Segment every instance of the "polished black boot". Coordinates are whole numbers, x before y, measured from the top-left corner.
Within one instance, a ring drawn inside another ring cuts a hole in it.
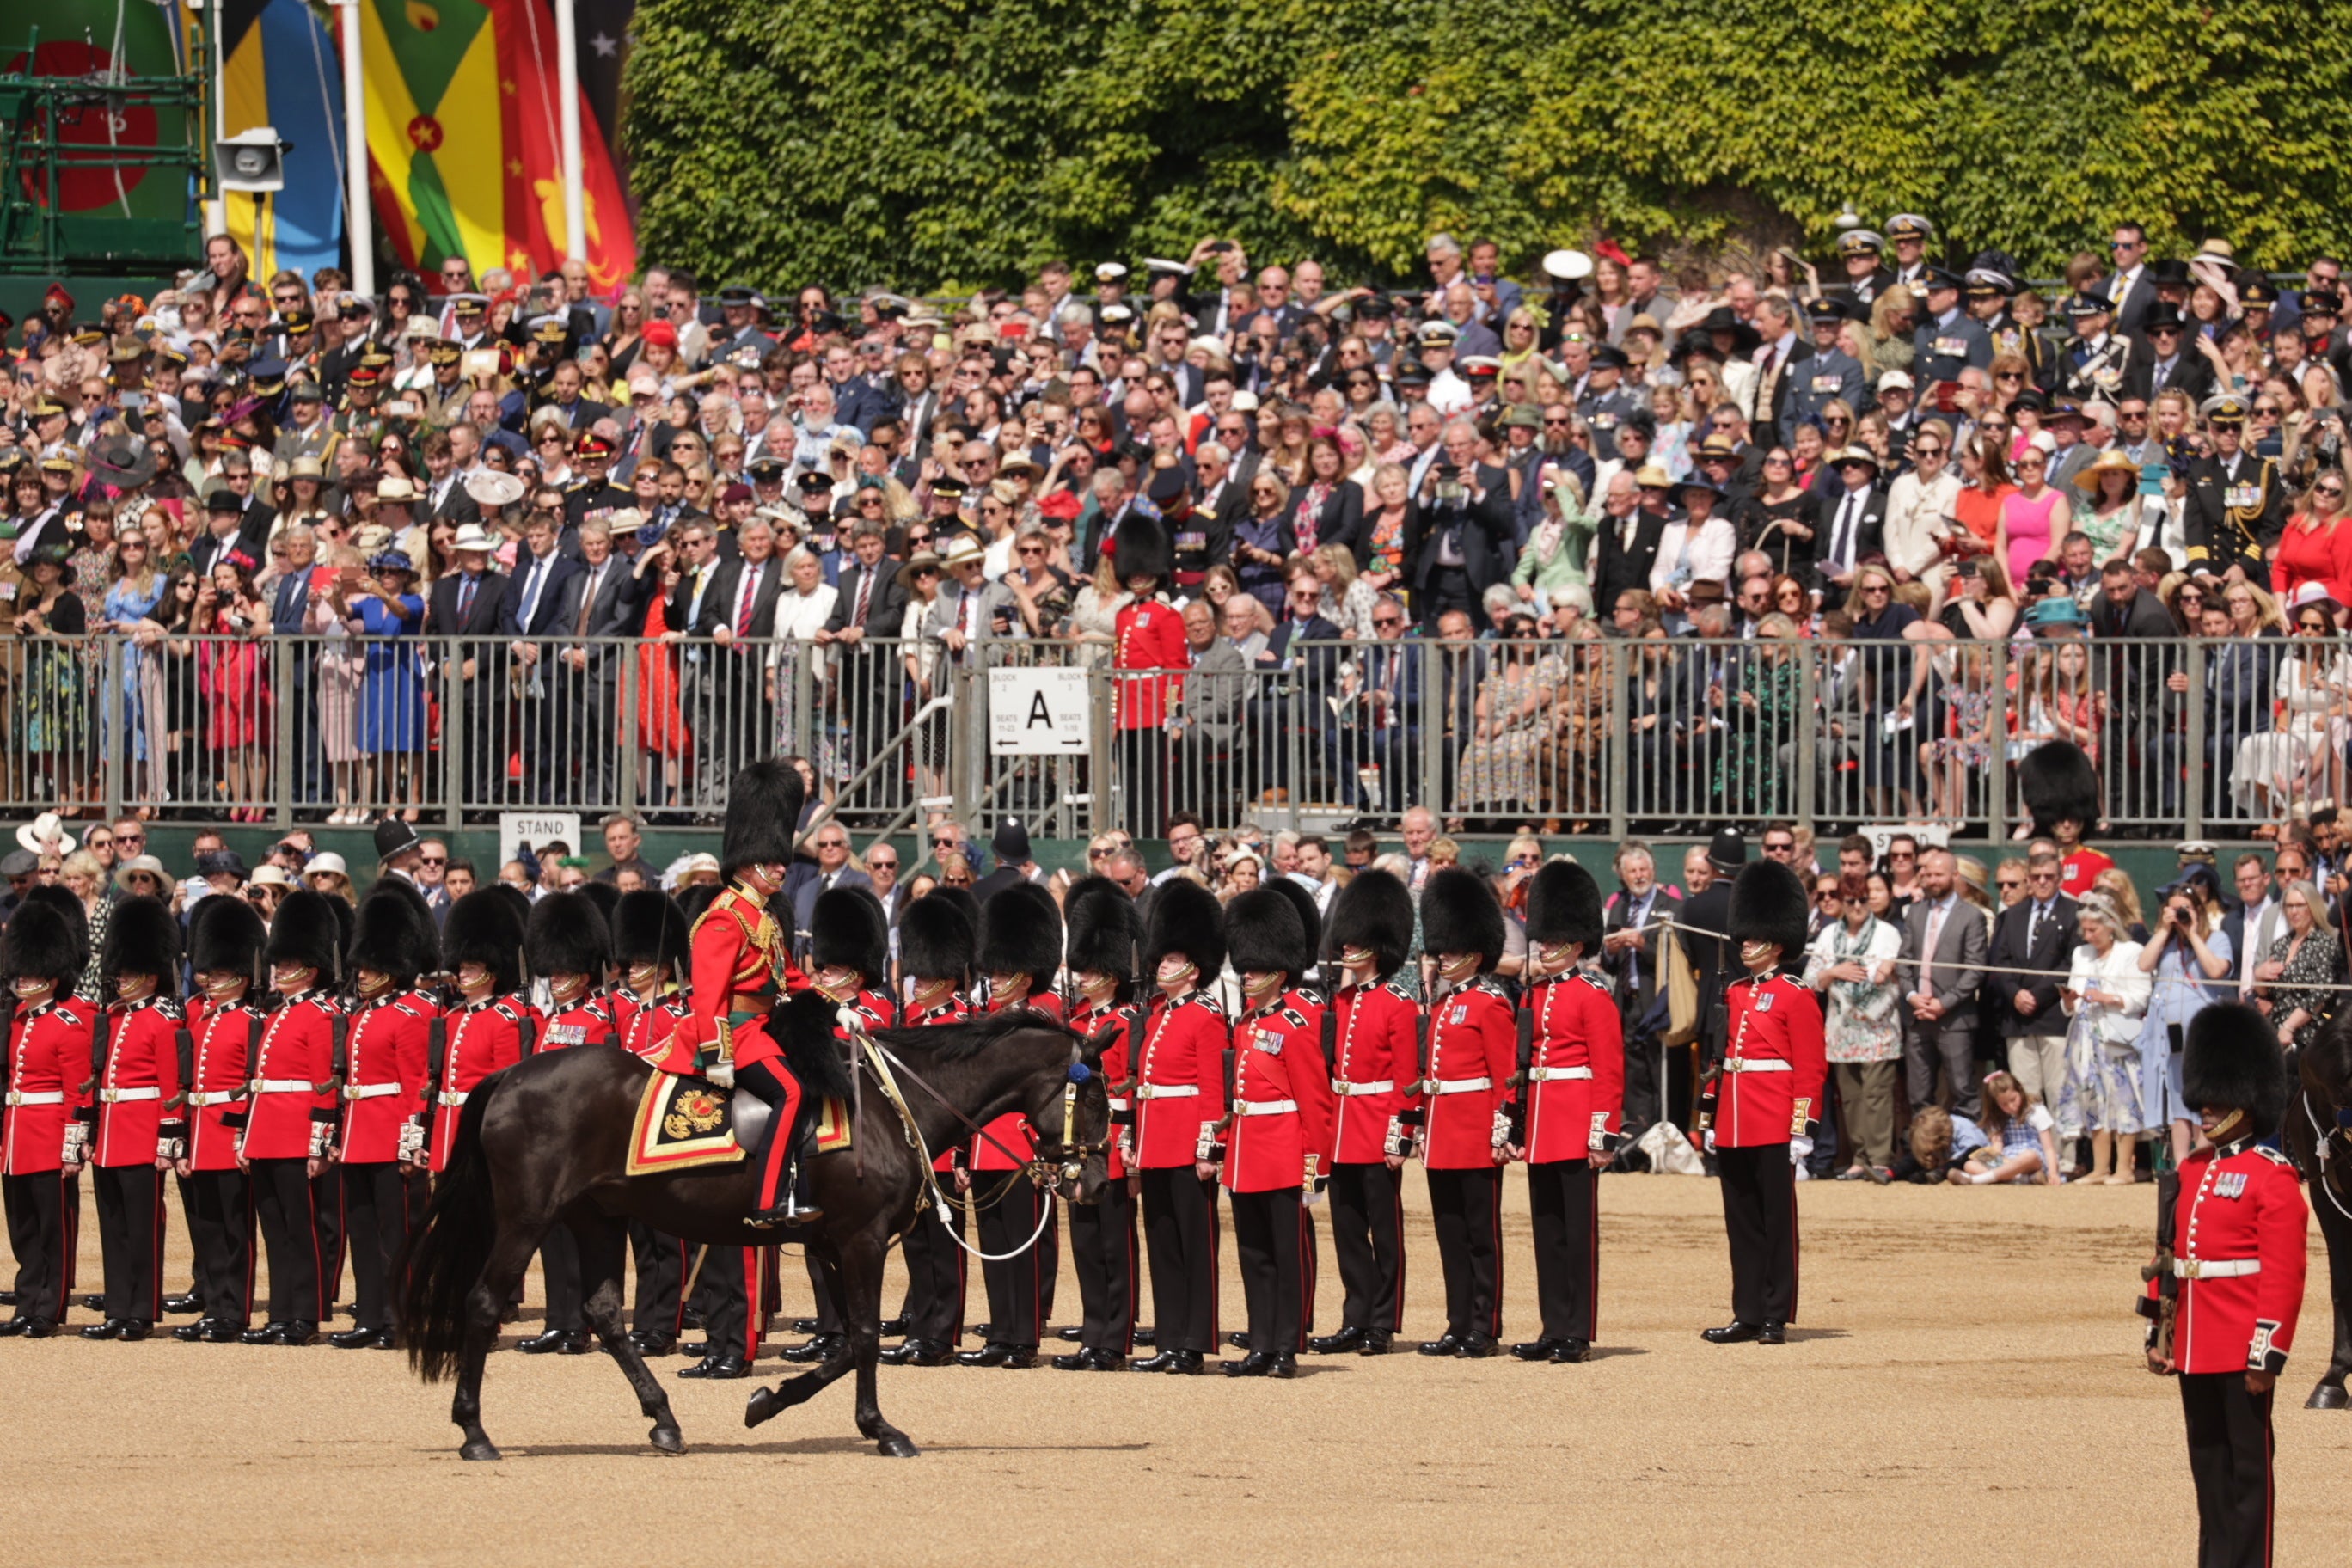
[[[946,1342],[914,1337],[878,1352],[879,1360],[889,1364],[934,1367],[954,1364],[957,1353]]]
[[[1728,1324],[1703,1331],[1701,1338],[1709,1343],[1727,1344],[1754,1342],[1761,1338],[1764,1331],[1762,1325],[1746,1323],[1736,1321]]]
[[[818,1363],[828,1359],[847,1344],[845,1333],[834,1332],[818,1334],[802,1345],[787,1348],[780,1352],[782,1360],[796,1363]]]
[[[1317,1354],[1346,1353],[1361,1351],[1366,1340],[1366,1332],[1362,1329],[1349,1327],[1331,1335],[1313,1337],[1308,1342],[1308,1350]]]

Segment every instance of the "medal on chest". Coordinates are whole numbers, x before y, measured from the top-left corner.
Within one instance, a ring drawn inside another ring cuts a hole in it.
[[[2247,1173],[2233,1171],[2221,1173],[2216,1177],[2212,1190],[2214,1197],[2221,1199],[2236,1199],[2242,1196],[2247,1187]]]

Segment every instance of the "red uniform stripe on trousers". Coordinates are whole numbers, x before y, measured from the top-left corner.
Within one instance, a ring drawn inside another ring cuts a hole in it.
[[[60,1172],[58,1178],[60,1190],[59,1200],[64,1254],[58,1310],[60,1322],[65,1319],[67,1303],[74,1291],[77,1282],[79,1221],[78,1186]]]
[[[163,1317],[163,1277],[165,1222],[163,1202],[163,1173],[159,1170],[153,1173],[154,1192],[151,1228],[151,1321],[160,1321]]]
[[[1316,1257],[1310,1210],[1302,1200],[1297,1208],[1299,1277],[1300,1297],[1297,1343],[1287,1348],[1295,1353],[1306,1350],[1313,1321],[1316,1289]]]
[[[255,1185],[249,1178],[244,1183],[246,1200],[242,1235],[246,1258],[245,1283],[243,1295],[245,1317],[249,1321],[253,1312],[257,1274],[257,1215]]]
[[[1389,1327],[1391,1333],[1401,1332],[1403,1326],[1406,1289],[1406,1253],[1402,1223],[1402,1184],[1401,1179],[1393,1184],[1392,1206],[1394,1215],[1392,1234],[1396,1239],[1397,1248],[1394,1291],[1391,1304]]]
[[[742,1248],[746,1300],[744,1355],[747,1362],[756,1359],[762,1333],[762,1319],[764,1300],[761,1248],[754,1246]]]
[[[1505,1284],[1505,1253],[1501,1242],[1500,1212],[1503,1194],[1499,1170],[1494,1185],[1494,1200],[1491,1206],[1494,1267],[1494,1280],[1488,1334],[1498,1339],[1502,1336],[1503,1305]]]
[[[1598,1299],[1598,1198],[1599,1171],[1592,1171],[1587,1181],[1591,1215],[1588,1226],[1588,1304],[1587,1323],[1591,1341],[1597,1342],[1599,1338]]]
[[[331,1298],[326,1295],[329,1286],[325,1275],[325,1260],[320,1248],[317,1226],[317,1198],[307,1173],[302,1181],[308,1213],[305,1233],[314,1256],[314,1285],[320,1298],[314,1305],[312,1322],[324,1323],[330,1321],[327,1308],[331,1307]]]
[[[1792,1181],[1790,1196],[1790,1268],[1791,1274],[1788,1321],[1792,1324],[1797,1321],[1801,1272],[1801,1234],[1799,1230],[1799,1211]]]

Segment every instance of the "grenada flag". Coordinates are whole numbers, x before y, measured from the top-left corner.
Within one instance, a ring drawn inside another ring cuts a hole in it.
[[[429,277],[447,256],[463,255],[478,277],[494,266],[532,278],[556,266],[565,255],[556,31],[547,0],[360,0],[372,188],[376,212],[396,255]],[[586,255],[593,288],[601,293],[625,280],[636,267],[632,225],[608,148],[583,96],[581,112]]]

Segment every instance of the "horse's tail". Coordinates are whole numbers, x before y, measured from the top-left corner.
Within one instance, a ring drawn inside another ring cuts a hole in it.
[[[812,1104],[824,1098],[847,1100],[853,1092],[844,1047],[835,1035],[837,1005],[813,988],[798,993],[776,1007],[770,1026],[787,1064]]]
[[[455,1372],[467,1332],[467,1299],[486,1268],[498,1226],[490,1171],[479,1133],[497,1074],[472,1090],[461,1110],[449,1163],[438,1180],[424,1223],[406,1243],[395,1277],[404,1282],[398,1329],[413,1370],[427,1384],[440,1381]]]

